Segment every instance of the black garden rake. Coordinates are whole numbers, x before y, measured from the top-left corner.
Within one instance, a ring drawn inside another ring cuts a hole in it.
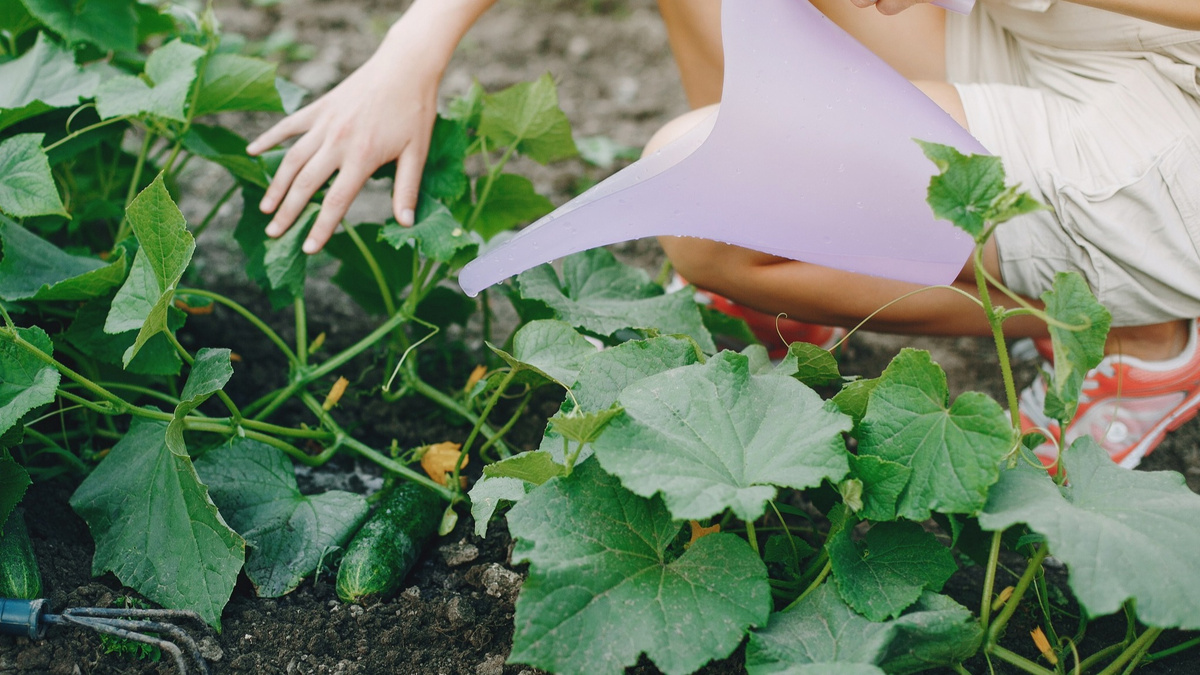
[[[57,614],[47,613],[45,599],[27,600],[0,598],[0,633],[23,636],[36,640],[43,638],[49,626],[58,625],[80,626],[118,637],[155,646],[173,657],[177,670],[182,675],[190,673],[187,663],[191,662],[191,672],[208,675],[209,671],[196,643],[187,632],[173,622],[189,620],[204,626],[202,618],[193,611],[163,609],[81,608],[68,608]]]

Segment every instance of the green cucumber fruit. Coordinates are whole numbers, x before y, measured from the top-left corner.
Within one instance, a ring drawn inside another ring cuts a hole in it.
[[[335,591],[344,602],[357,602],[364,598],[383,597],[395,591],[416,561],[425,544],[438,529],[446,504],[434,491],[416,483],[404,481],[395,486],[376,506],[376,510],[351,541],[339,566]]]
[[[18,510],[10,514],[0,536],[0,597],[30,600],[39,598],[42,593],[42,582],[36,558],[28,534],[22,512]]]

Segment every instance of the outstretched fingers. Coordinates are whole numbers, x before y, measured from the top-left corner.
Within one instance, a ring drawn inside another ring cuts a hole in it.
[[[303,245],[303,251],[308,254],[316,253],[323,248],[345,216],[351,204],[370,176],[370,171],[363,171],[361,165],[343,166],[338,173],[324,199],[318,216]]]
[[[421,179],[425,161],[428,151],[428,144],[410,143],[397,160],[397,168],[393,194],[393,210],[395,218],[400,225],[407,227],[412,226],[415,222],[415,210],[419,195]]]

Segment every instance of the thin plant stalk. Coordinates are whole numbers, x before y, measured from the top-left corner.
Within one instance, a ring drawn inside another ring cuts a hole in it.
[[[1145,652],[1161,634],[1164,629],[1158,628],[1149,628],[1122,652],[1111,664],[1097,675],[1117,675],[1122,672],[1127,663],[1135,662]]]
[[[1054,671],[1045,668],[1017,654],[998,645],[994,645],[987,650],[993,656],[1014,666],[1019,668],[1032,675],[1055,675]]]
[[[178,295],[194,296],[206,298],[225,306],[244,318],[261,331],[284,355],[292,366],[299,365],[298,357],[287,343],[272,329],[252,312],[232,299],[211,291],[189,288],[179,288],[174,292]]]
[[[1049,553],[1049,547],[1042,544],[1030,560],[1026,569],[1020,578],[1011,597],[994,621],[986,634],[986,643],[990,651],[995,646],[998,639],[1018,606],[1025,593],[1042,566],[1042,562]]]
[[[993,534],[993,538],[991,543],[982,594],[980,613],[980,622],[982,634],[987,635],[992,609],[994,587],[1002,537],[1002,532],[998,531]]]

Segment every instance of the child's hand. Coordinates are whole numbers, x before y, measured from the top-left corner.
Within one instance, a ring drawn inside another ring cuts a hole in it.
[[[306,253],[315,253],[325,245],[368,178],[382,165],[393,160],[397,162],[393,201],[394,216],[403,225],[411,225],[423,167],[435,118],[440,67],[427,61],[405,41],[387,41],[366,63],[321,98],[277,123],[248,146],[247,151],[254,156],[290,138],[300,136],[284,158],[259,206],[263,213],[275,213],[266,234],[275,238],[287,231],[319,188],[336,172],[332,185],[326,194],[318,217],[302,248]]]

